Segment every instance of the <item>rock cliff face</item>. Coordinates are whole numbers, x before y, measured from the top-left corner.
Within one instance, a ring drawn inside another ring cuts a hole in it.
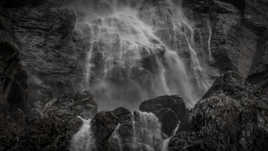
[[[240,85],[240,89],[238,91],[237,87],[229,87],[224,83],[220,84],[216,82],[215,86],[210,89],[214,93],[208,93],[206,97],[199,102],[192,110],[190,114],[190,124],[191,128],[189,130],[177,132],[175,136],[171,140],[169,144],[169,150],[216,150],[264,150],[267,146],[267,141],[268,137],[267,132],[267,98],[265,97],[255,96],[254,92],[252,92],[252,89],[244,85]],[[230,79],[236,79],[230,73],[224,76]],[[233,81],[227,81],[227,83],[233,83]]]
[[[33,150],[69,150],[73,134],[90,133],[95,141],[85,139],[81,143],[95,151],[130,151],[167,150],[171,151],[184,150],[214,150],[227,151],[231,150],[260,151],[267,149],[268,135],[268,20],[268,3],[264,0],[184,0],[180,1],[170,0],[131,0],[75,1],[71,0],[57,1],[47,0],[35,1],[1,0],[0,5],[0,151]],[[131,111],[120,106],[129,107],[139,107],[140,111]],[[98,107],[104,109],[118,108],[111,111],[97,111]]]
[[[230,70],[236,71],[241,75],[243,79],[248,81],[254,84],[258,84],[260,89],[261,89],[267,93],[266,82],[267,63],[264,58],[267,58],[266,38],[267,24],[267,3],[264,1],[250,1],[244,0],[232,2],[227,0],[212,1],[200,0],[185,1],[185,6],[193,16],[194,20],[200,18],[202,19],[206,17],[210,20],[212,33],[211,42],[211,51],[214,58],[214,65],[218,67],[223,72]]]

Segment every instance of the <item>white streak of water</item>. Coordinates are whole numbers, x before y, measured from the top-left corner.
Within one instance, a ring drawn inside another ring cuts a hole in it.
[[[93,150],[95,146],[95,142],[92,131],[91,130],[91,119],[89,119],[87,120],[80,117],[77,117],[82,120],[83,123],[80,129],[72,138],[71,142],[71,146],[70,151],[91,151]]]

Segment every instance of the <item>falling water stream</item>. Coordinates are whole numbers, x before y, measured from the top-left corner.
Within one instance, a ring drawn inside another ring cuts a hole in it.
[[[92,151],[95,146],[95,142],[93,134],[91,130],[91,119],[87,120],[80,117],[79,117],[83,123],[80,129],[73,137],[71,141],[71,146],[70,151]]]
[[[89,43],[85,66],[84,83],[84,88],[92,93],[95,97],[101,110],[109,109],[115,107],[122,106],[133,109],[139,105],[140,101],[162,95],[176,94],[182,96],[189,107],[192,107],[200,97],[200,93],[208,89],[211,83],[204,70],[194,46],[194,31],[193,27],[183,14],[181,8],[171,1],[163,0],[170,9],[174,10],[173,29],[178,35],[173,37],[175,39],[179,36],[186,41],[188,48],[188,52],[190,55],[190,66],[187,66],[184,59],[179,56],[180,48],[174,48],[168,44],[158,31],[162,31],[161,27],[148,23],[142,16],[141,8],[147,3],[141,0],[135,1],[103,0],[99,2],[89,1],[97,6],[95,12],[89,7],[83,18],[79,20],[76,27],[84,36],[88,38]]]
[[[85,64],[83,88],[93,94],[98,104],[99,110],[107,110],[121,106],[131,109],[137,108],[141,101],[158,96],[175,94],[182,96],[185,102],[188,107],[193,107],[198,100],[211,85],[211,80],[206,72],[205,67],[199,57],[199,53],[203,53],[196,48],[194,37],[195,35],[195,30],[194,26],[184,15],[179,1],[165,0],[158,0],[162,2],[161,9],[164,8],[171,12],[171,22],[163,20],[148,21],[156,15],[149,12],[149,17],[145,18],[148,5],[151,5],[145,0],[105,0],[95,1],[93,0],[83,1],[84,6],[73,6],[81,12],[77,14],[81,16],[77,23],[76,28],[88,43],[87,47],[88,49]],[[131,140],[131,147],[133,151],[138,148],[145,151],[167,151],[169,141],[171,137],[164,139],[161,130],[161,125],[157,118],[151,113],[137,112],[133,112],[132,121],[133,134]],[[91,151],[94,146],[94,138],[91,131],[91,124],[90,120],[83,120],[83,125],[79,131],[74,136],[72,142],[72,151]],[[119,135],[121,124],[118,124],[111,138],[118,144],[119,151],[124,151],[125,146],[129,147],[126,139]],[[212,59],[210,42],[212,38],[212,30],[208,21],[208,52],[207,56]],[[168,28],[168,37],[161,33]],[[184,58],[183,52],[189,54],[189,58]],[[153,6],[148,6],[154,10],[159,10]],[[168,38],[175,42],[170,44]],[[179,127],[178,125],[173,135]]]

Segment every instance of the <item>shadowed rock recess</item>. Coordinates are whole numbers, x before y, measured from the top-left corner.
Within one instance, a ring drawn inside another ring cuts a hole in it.
[[[0,0],[0,151],[266,151],[268,147],[268,0],[56,0]]]

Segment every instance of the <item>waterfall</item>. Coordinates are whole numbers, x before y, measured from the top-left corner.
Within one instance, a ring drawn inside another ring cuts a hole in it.
[[[91,130],[91,119],[89,119],[87,120],[80,117],[77,117],[82,120],[83,123],[79,131],[72,137],[70,151],[92,151],[95,147],[95,143],[92,131]]]
[[[211,47],[211,43],[213,31],[212,31],[210,19],[209,21],[208,19],[207,24],[209,33],[208,42],[208,47],[209,57],[209,61],[213,61],[213,59]]]
[[[85,68],[84,81],[85,89],[91,92],[97,100],[99,108],[104,110],[119,106],[123,106],[129,108],[137,108],[139,101],[162,95],[167,95],[176,94],[182,96],[186,102],[187,106],[192,107],[200,97],[209,87],[211,83],[203,66],[199,59],[198,51],[194,46],[194,26],[186,18],[183,13],[180,3],[176,2],[176,4],[171,0],[162,0],[160,5],[164,8],[169,10],[173,13],[170,25],[167,25],[174,34],[169,34],[169,38],[176,44],[169,44],[164,35],[159,33],[167,27],[162,27],[165,22],[160,20],[158,24],[153,21],[148,21],[155,16],[150,12],[151,17],[145,17],[146,12],[140,12],[147,6],[152,4],[143,0],[110,0],[95,1],[90,0],[82,4],[86,5],[75,9],[82,12],[75,27],[84,36],[88,38],[89,43],[87,55],[85,61]],[[189,61],[182,57],[179,52],[187,48],[190,55]],[[187,47],[177,44],[184,39]],[[155,6],[149,6],[153,11]],[[211,32],[208,37],[211,39]],[[210,50],[210,42],[208,47]]]
[[[198,100],[211,85],[211,79],[207,72],[209,67],[203,59],[206,58],[212,59],[211,45],[211,41],[213,33],[210,23],[208,21],[208,39],[200,49],[196,39],[197,32],[195,24],[187,19],[181,6],[182,1],[168,0],[149,1],[145,0],[80,0],[72,6],[77,12],[77,20],[76,29],[86,44],[87,54],[84,59],[85,60],[84,79],[83,84],[85,89],[90,92],[95,97],[99,110],[108,110],[120,106],[133,110],[137,108],[141,101],[163,95],[171,95],[175,94],[182,97],[188,107],[193,107]],[[119,123],[109,139],[115,147],[115,150],[123,151],[126,150],[135,151],[139,150],[146,151],[167,151],[169,142],[172,136],[174,136],[179,126],[174,131],[173,135],[165,140],[161,131],[161,125],[158,119],[154,114],[144,112],[136,111],[131,114],[132,119],[124,123]],[[90,126],[90,120],[83,120],[83,125],[77,134],[74,135],[72,142],[73,151],[80,150],[91,150],[95,147]],[[202,49],[208,49],[206,52]]]
[[[203,71],[203,67],[202,67],[200,62],[196,51],[193,46],[192,46],[194,42],[193,37],[194,34],[192,30],[191,29],[190,36],[186,36],[186,34],[185,33],[185,38],[187,42],[190,52],[190,53],[192,64],[191,63],[192,67],[194,76],[198,84],[198,88],[199,87],[204,90],[207,90],[211,84],[209,82],[206,78],[203,77],[206,76],[204,72]],[[189,37],[191,38],[188,38]]]
[[[152,113],[150,113],[138,111],[137,113],[136,111],[136,121],[134,126],[135,128],[134,136],[138,138],[141,143],[145,144],[149,147],[154,149],[155,151],[158,147],[159,149],[159,141],[162,141],[162,137],[161,124],[156,116]],[[135,139],[135,141],[138,141],[138,139]],[[134,142],[135,145],[138,142]]]

